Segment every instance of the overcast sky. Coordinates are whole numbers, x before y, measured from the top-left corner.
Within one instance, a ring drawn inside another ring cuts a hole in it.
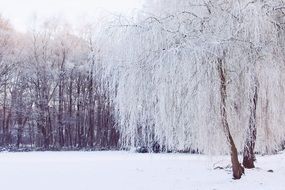
[[[19,30],[24,31],[31,25],[32,19],[36,16],[42,19],[55,16],[65,18],[69,22],[75,25],[95,15],[99,10],[103,10],[119,12],[124,13],[128,12],[134,8],[138,8],[143,0],[0,0],[0,14],[11,21],[14,26]]]

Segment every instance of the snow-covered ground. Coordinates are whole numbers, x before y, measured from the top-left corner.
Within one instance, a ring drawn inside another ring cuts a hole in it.
[[[232,180],[230,169],[222,170],[214,170],[214,166],[225,166],[230,163],[228,157],[212,157],[200,155],[178,154],[137,154],[129,152],[33,152],[29,153],[0,153],[0,189],[3,190],[198,190],[203,189],[207,190],[252,189],[280,190],[285,188],[285,153],[281,153],[273,156],[258,156],[257,169],[250,170],[246,170],[246,175],[240,180]],[[273,173],[268,172],[269,168],[273,170]]]

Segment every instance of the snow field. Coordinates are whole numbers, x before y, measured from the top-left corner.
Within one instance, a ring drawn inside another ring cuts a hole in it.
[[[0,153],[0,175],[1,189],[6,190],[102,190],[202,190],[207,190],[250,189],[283,190],[285,186],[285,161],[284,163],[285,154],[280,154],[272,156],[258,156],[257,168],[252,170],[246,170],[246,175],[240,180],[232,180],[230,169],[220,170],[214,170],[215,165],[224,167],[230,163],[228,157],[212,157],[201,155],[177,154],[137,154],[129,152],[32,152],[30,153]],[[272,173],[268,172],[269,168],[275,171]]]

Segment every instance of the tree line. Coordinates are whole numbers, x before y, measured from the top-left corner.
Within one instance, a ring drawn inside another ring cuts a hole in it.
[[[58,25],[54,19],[46,22],[40,27],[36,28],[32,31],[25,34],[21,34],[14,30],[7,20],[0,18],[0,54],[1,72],[0,85],[1,89],[0,122],[0,144],[4,147],[19,147],[24,145],[27,147],[40,148],[46,150],[67,148],[65,149],[84,148],[114,149],[118,147],[118,132],[115,126],[114,109],[107,90],[109,84],[101,80],[100,62],[100,58],[97,53],[98,49],[94,47],[92,36],[86,33],[85,36],[79,37],[71,33],[68,27]]]

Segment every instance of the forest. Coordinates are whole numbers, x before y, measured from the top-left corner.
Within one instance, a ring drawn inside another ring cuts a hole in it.
[[[67,23],[52,18],[37,24],[25,33],[17,31],[6,17],[0,17],[0,146],[5,150],[129,150],[134,148],[142,152],[184,152],[215,155],[230,154],[233,167],[234,178],[239,179],[244,171],[243,167],[254,168],[255,154],[273,154],[285,149],[285,82],[285,1],[278,0],[146,0],[141,10],[135,10],[132,16],[110,14],[102,16],[99,24],[87,23],[79,29],[75,29]],[[238,155],[243,155],[242,166],[239,162]]]

